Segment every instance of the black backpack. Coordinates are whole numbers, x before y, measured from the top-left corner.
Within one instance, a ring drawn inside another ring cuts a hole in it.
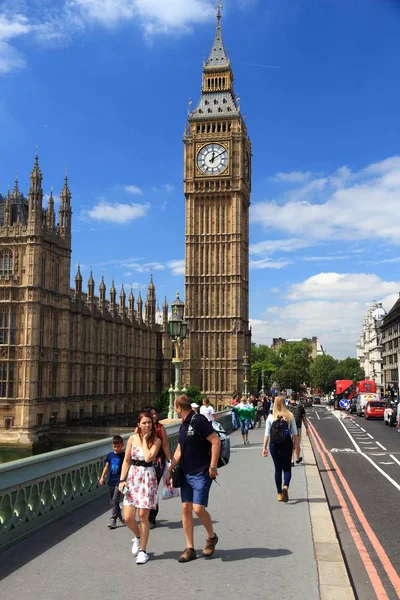
[[[221,442],[220,453],[217,466],[219,468],[225,466],[229,463],[230,457],[230,438],[221,425],[221,424],[216,421],[212,421],[211,423],[215,433],[217,434]],[[196,415],[195,413],[191,419],[190,424],[197,435],[195,426]]]
[[[291,439],[291,435],[289,425],[285,419],[281,416],[272,422],[270,433],[270,441],[278,445],[283,445],[288,443]]]

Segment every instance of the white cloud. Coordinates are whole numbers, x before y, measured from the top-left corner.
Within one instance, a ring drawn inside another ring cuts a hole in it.
[[[186,29],[196,22],[203,22],[215,15],[215,4],[209,0],[88,0],[67,0],[66,4],[71,12],[78,12],[84,20],[90,23],[96,22],[108,27],[113,27],[122,22],[136,18],[140,20],[145,31],[149,34],[161,32],[168,33],[172,30]]]
[[[382,301],[384,307],[388,312],[399,297],[400,282],[385,281],[373,274],[354,274],[320,273],[300,283],[291,285],[286,295],[281,293],[284,304],[267,306],[259,319],[251,319],[254,342],[271,345],[273,337],[296,338],[317,336],[329,354],[339,358],[356,355],[356,343],[360,335],[363,321],[368,307],[374,299]]]
[[[296,183],[301,183],[307,181],[311,178],[312,174],[311,172],[292,171],[294,172],[280,172],[276,173],[272,178],[271,176],[271,181],[279,182]]]
[[[271,260],[268,258],[263,258],[258,260],[251,260],[249,264],[250,269],[280,269],[286,267],[293,262],[289,260]]]
[[[183,259],[184,260],[180,260],[168,261],[167,266],[172,270],[173,274],[178,275],[184,275],[185,273],[185,260]]]
[[[110,203],[100,199],[100,202],[91,209],[82,212],[83,218],[88,218],[96,220],[116,223],[121,224],[127,223],[136,219],[146,216],[149,209],[149,204],[139,204],[131,203],[133,204]]]
[[[66,0],[56,4],[51,0],[43,0],[33,3],[6,0],[1,4],[2,12],[0,19],[0,74],[4,74],[26,65],[25,59],[10,41],[18,37],[25,36],[51,47],[57,44],[68,44],[72,42],[75,35],[84,33],[88,28],[100,27],[109,29],[128,24],[139,24],[146,40],[158,34],[189,33],[194,25],[205,22],[215,17],[215,4],[213,0]]]
[[[347,167],[342,167],[327,177],[319,177],[285,194],[277,201],[264,201],[252,205],[251,218],[253,223],[259,223],[268,229],[272,227],[289,235],[306,236],[311,243],[333,240],[379,240],[400,244],[400,156],[394,156],[368,166],[357,172],[353,172]]]
[[[349,259],[351,257],[348,255],[343,255],[331,254],[333,255],[325,256],[304,256],[300,259],[306,262],[324,262],[328,261],[345,260]]]
[[[143,195],[143,190],[139,187],[135,185],[127,185],[125,186],[124,187],[124,191],[130,194],[135,195]]]
[[[299,249],[309,246],[309,242],[308,241],[296,238],[290,238],[286,239],[267,240],[250,245],[250,254],[259,255],[269,255],[278,252],[293,252]]]
[[[30,32],[31,28],[27,18],[22,14],[16,13],[12,15],[0,14],[0,74],[5,74],[17,69],[24,68],[26,64],[24,57],[14,46],[10,44],[10,41],[16,38],[27,35]]]
[[[166,183],[168,184],[164,184],[164,187],[167,192],[172,193],[170,192],[174,191],[174,186],[172,184]]]
[[[309,299],[345,299],[359,301],[368,301],[372,297],[382,297],[400,290],[400,282],[387,282],[383,280],[375,274],[341,274],[332,272],[330,273],[320,273],[309,278],[302,283],[290,285],[287,297],[292,300]]]

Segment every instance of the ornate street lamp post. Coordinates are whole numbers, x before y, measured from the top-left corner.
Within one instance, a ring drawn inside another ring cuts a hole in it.
[[[249,360],[246,352],[243,357],[242,366],[244,373],[244,395],[247,399],[249,395],[248,392],[248,380],[249,364]]]
[[[176,292],[176,300],[171,305],[172,311],[172,315],[168,323],[168,328],[169,334],[172,339],[172,343],[174,348],[174,354],[172,361],[175,371],[175,384],[170,386],[169,391],[169,404],[168,419],[177,419],[177,417],[174,406],[174,401],[182,392],[185,393],[185,388],[182,389],[181,384],[181,368],[183,360],[182,353],[182,344],[187,335],[188,325],[186,321],[184,321],[184,304],[179,297],[179,291]]]
[[[262,386],[260,392],[260,394],[263,398],[265,395],[265,373],[264,368],[262,368],[261,373],[261,380]]]

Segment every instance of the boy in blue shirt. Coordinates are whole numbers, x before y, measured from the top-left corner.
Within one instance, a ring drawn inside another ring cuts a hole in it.
[[[114,529],[117,527],[116,522],[118,519],[123,525],[124,523],[120,507],[121,495],[118,488],[120,482],[120,478],[122,465],[125,455],[124,445],[122,437],[116,434],[112,439],[112,443],[113,451],[107,454],[103,471],[99,480],[100,485],[104,484],[106,475],[109,472],[108,482],[110,498],[112,509],[110,520],[108,526],[109,529]]]

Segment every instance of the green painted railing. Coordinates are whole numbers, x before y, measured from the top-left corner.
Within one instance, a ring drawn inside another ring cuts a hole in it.
[[[84,444],[23,459],[0,465],[0,551],[44,526],[57,520],[78,507],[91,501],[105,492],[105,487],[99,485],[99,479],[104,463],[104,459],[111,446],[111,438]],[[166,426],[170,448],[172,453],[177,445],[179,424]],[[218,420],[229,434],[231,430],[231,411],[225,411],[217,415]],[[126,441],[130,434],[122,436]]]

